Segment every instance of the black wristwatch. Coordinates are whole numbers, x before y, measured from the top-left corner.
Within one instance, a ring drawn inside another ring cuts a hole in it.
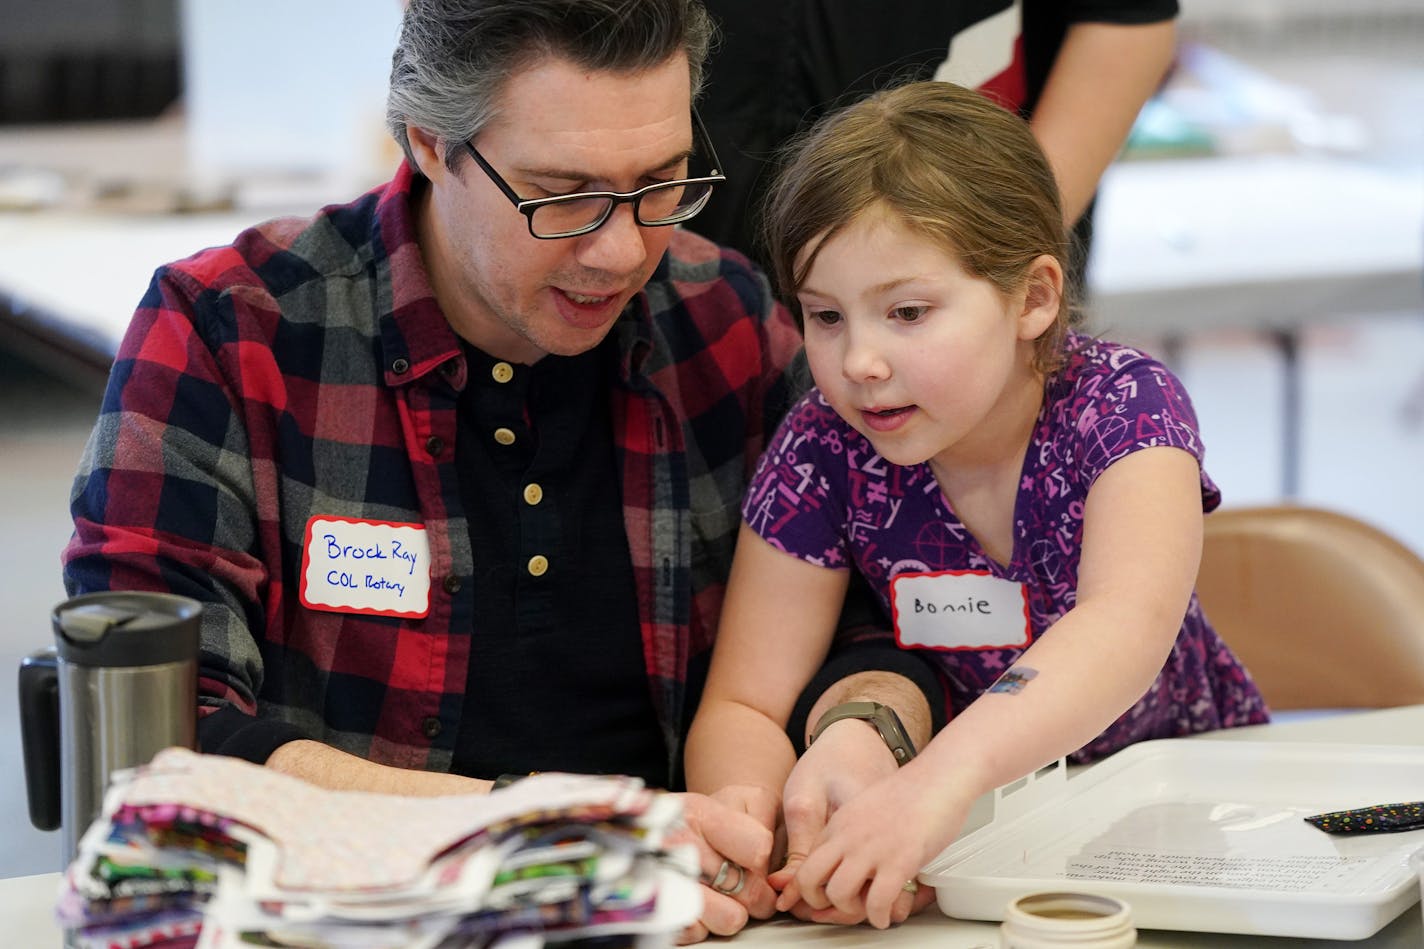
[[[502,790],[523,779],[539,773],[535,771],[523,773],[507,773],[499,775],[493,782],[491,790]]]
[[[822,715],[807,742],[808,748],[830,724],[840,720],[850,718],[865,720],[873,724],[896,759],[897,765],[902,766],[915,757],[916,750],[894,709],[876,702],[864,701],[846,703],[835,706]]]

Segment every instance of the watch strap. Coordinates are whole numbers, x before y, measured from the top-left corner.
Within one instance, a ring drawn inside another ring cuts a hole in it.
[[[898,766],[902,766],[914,758],[917,752],[894,708],[873,701],[846,702],[833,707],[820,717],[808,741],[808,748],[832,723],[849,718],[864,720],[872,724],[876,729],[896,760]]]

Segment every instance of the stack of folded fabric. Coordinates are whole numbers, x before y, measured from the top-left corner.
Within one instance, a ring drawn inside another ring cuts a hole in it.
[[[696,852],[669,840],[681,817],[678,801],[631,778],[540,774],[493,794],[426,798],[329,791],[242,761],[169,748],[144,767],[115,775],[101,815],[83,838],[78,855],[66,872],[56,915],[83,949],[236,949],[253,945],[343,949],[503,949],[626,935],[641,947],[666,945],[700,913]]]

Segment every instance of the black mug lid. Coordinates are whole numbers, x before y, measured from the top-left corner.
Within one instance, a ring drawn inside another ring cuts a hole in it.
[[[52,614],[58,656],[65,662],[88,667],[133,667],[197,660],[201,605],[193,599],[170,594],[130,591],[106,592],[80,595],[56,606]]]

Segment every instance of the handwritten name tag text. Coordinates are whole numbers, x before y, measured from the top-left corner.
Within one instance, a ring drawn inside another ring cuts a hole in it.
[[[419,617],[428,615],[430,575],[428,543],[423,525],[321,516],[313,516],[307,524],[301,581],[301,601],[310,608],[331,611]]]

